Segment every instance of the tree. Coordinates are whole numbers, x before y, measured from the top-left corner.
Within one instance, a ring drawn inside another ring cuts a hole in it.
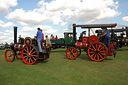
[[[9,45],[6,41],[5,43],[5,48],[8,48],[9,46]]]

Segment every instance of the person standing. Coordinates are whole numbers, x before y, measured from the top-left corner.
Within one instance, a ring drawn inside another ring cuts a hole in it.
[[[58,38],[58,36],[56,34],[55,40],[59,39]]]
[[[52,45],[50,40],[46,34],[45,38],[46,36],[46,46],[47,46],[51,47]]]
[[[41,30],[42,34],[42,39],[41,44],[43,47],[44,40],[44,36],[42,28]]]
[[[54,37],[52,33],[50,39],[53,40],[54,38]]]
[[[36,36],[37,34],[37,38],[38,48],[39,52],[42,52],[41,44],[42,38],[42,33],[40,28],[37,28],[37,31],[38,29]]]
[[[102,41],[107,47],[109,49],[111,37],[110,32],[106,27],[100,28],[102,29],[102,33],[104,34],[101,34],[102,40]]]

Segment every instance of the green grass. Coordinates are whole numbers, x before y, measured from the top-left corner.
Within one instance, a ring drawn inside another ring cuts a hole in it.
[[[5,60],[4,55],[5,50],[0,50],[0,85],[128,85],[128,48],[121,48],[117,53],[117,55],[115,59],[113,56],[108,56],[105,60],[101,62],[97,62],[91,61],[84,51],[78,59],[72,60],[67,59],[64,50],[66,49],[55,49],[54,52],[51,52],[50,57],[48,60],[42,61],[38,61],[33,65],[28,65],[24,64],[22,60],[15,59],[14,61],[10,63]],[[57,52],[59,51],[64,51],[62,52]]]

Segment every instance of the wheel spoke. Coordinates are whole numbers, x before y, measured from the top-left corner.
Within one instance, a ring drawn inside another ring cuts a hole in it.
[[[93,48],[89,48],[91,50],[95,50]]]
[[[101,58],[102,59],[103,58],[98,52],[98,54]]]
[[[90,53],[94,53],[94,51],[90,51],[92,52],[88,52]]]
[[[24,51],[26,51],[28,54],[28,52],[25,48]]]
[[[97,48],[97,43],[96,45],[96,50]]]
[[[97,56],[98,61],[99,59],[99,58],[98,54],[96,54]]]
[[[31,57],[35,60],[36,60],[35,57]]]
[[[24,56],[24,58],[28,57],[29,56]]]
[[[34,52],[31,53],[33,54],[37,52],[38,51],[34,51]]]
[[[96,58],[96,54],[94,54],[94,60]]]
[[[98,51],[100,49],[101,45],[100,43],[97,49]]]
[[[93,57],[94,56],[94,52],[92,55],[89,56]]]
[[[96,49],[92,44],[93,49],[96,50]]]
[[[29,53],[22,53],[26,55]]]
[[[99,51],[104,50],[104,47],[101,47],[99,50]]]
[[[30,55],[32,56],[36,56],[37,58],[37,55]]]
[[[32,50],[31,49],[30,54],[34,49],[33,47]]]
[[[28,61],[28,57],[24,60]]]
[[[30,60],[33,64],[33,61],[31,57],[30,56]]]
[[[31,58],[29,58],[29,63],[31,63]]]
[[[105,55],[105,53],[100,53],[101,55]]]
[[[72,53],[74,57],[75,55],[76,57],[76,53]]]
[[[25,48],[27,48],[27,52],[29,52],[28,47]]]
[[[100,53],[103,52],[104,54],[105,50],[102,51],[100,51]]]

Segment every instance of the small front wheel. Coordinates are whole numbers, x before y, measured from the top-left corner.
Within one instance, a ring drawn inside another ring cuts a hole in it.
[[[75,59],[78,55],[77,49],[73,47],[69,47],[66,51],[66,55],[68,59]]]
[[[14,61],[15,57],[14,51],[9,49],[5,51],[5,59],[9,62],[10,62]]]

